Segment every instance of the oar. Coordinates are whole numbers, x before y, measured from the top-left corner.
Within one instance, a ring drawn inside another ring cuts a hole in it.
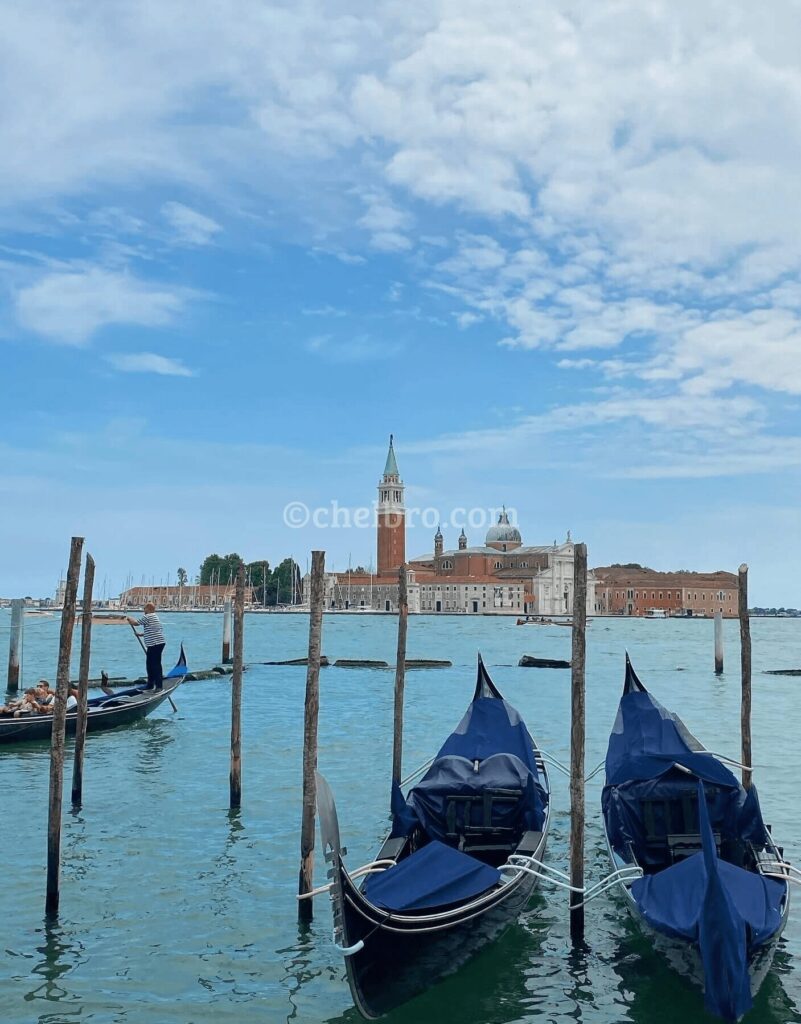
[[[133,623],[129,621],[129,625],[131,626],[133,632],[136,637],[143,651],[147,655],[147,651],[142,639],[141,635],[137,632],[135,627]],[[174,712],[177,712],[177,708],[172,699],[170,694],[167,698]]]

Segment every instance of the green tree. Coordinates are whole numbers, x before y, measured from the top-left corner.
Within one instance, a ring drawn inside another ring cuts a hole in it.
[[[188,576],[186,570],[182,567],[177,568],[177,584],[179,587],[183,587],[187,585],[188,580]]]
[[[222,585],[233,583],[239,566],[244,561],[238,553],[231,553],[224,556],[213,554],[206,557],[200,567],[200,585],[210,585],[213,581]]]

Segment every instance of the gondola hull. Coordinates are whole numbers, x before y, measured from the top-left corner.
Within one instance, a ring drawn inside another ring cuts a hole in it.
[[[525,873],[478,907],[464,907],[445,913],[412,919],[379,911],[368,902],[350,880],[340,863],[344,932],[348,945],[365,944],[359,952],[346,957],[347,977],[355,1005],[364,1018],[375,1019],[388,1013],[459,969],[486,946],[498,938],[525,910],[537,885],[537,878]],[[547,836],[547,826],[531,853],[539,860],[544,856]]]
[[[146,717],[172,695],[179,683],[159,690],[142,692],[141,696],[115,704],[109,697],[109,704],[90,709],[87,718],[87,731],[92,732],[112,729],[133,723]],[[35,741],[50,740],[52,729],[52,715],[0,718],[0,745]],[[77,713],[71,710],[66,717],[66,735],[75,735]]]

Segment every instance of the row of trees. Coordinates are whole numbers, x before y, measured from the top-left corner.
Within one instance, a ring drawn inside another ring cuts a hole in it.
[[[274,570],[267,559],[245,563],[242,557],[235,552],[226,555],[210,554],[202,562],[196,582],[202,585],[229,585],[234,583],[239,566],[244,564],[246,571],[246,585],[253,588],[255,601],[266,606],[282,604],[299,604],[302,598],[302,587],[300,567],[293,559],[285,558]],[[188,576],[184,568],[178,568],[177,573],[178,586],[188,585]]]

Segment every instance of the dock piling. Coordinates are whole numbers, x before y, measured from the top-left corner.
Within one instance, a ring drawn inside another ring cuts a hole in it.
[[[222,648],[221,660],[223,665],[231,664],[231,645],[232,623],[232,600],[229,598],[224,601]]]
[[[232,688],[231,749],[230,782],[230,808],[235,809],[241,807],[241,717],[244,629],[245,565],[240,563],[237,573],[235,590],[234,615],[234,642]],[[230,609],[230,602],[226,602],[226,609]]]
[[[723,628],[723,617],[721,611],[716,611],[714,619],[714,641],[715,675],[722,675],[724,668],[724,651]]]
[[[399,586],[398,609],[398,629],[394,700],[393,758],[392,763],[392,784],[400,784],[402,776],[402,759],[404,698],[408,617],[407,574],[406,566],[402,565],[398,572]]]
[[[302,824],[301,831],[301,859],[298,894],[302,896],[313,889],[313,865],[315,829],[317,748],[317,732],[319,708],[319,681],[322,623],[324,596],[324,577],[325,555],[324,551],[313,551],[311,568],[309,640],[304,719]],[[298,901],[298,915],[300,923],[309,923],[313,917],[313,902],[311,898]]]
[[[571,739],[570,762],[570,884],[580,891],[584,886],[584,839],[585,817],[584,781],[585,771],[585,692],[587,549],[584,543],[576,543],[574,549],[574,577],[571,676]],[[584,911],[581,892],[570,892],[570,935],[574,945],[582,944],[584,936]]]
[[[45,909],[46,916],[56,916],[59,906],[59,885],[61,842],[61,818],[62,812],[66,709],[70,677],[70,664],[83,538],[72,537],[61,622],[59,652],[56,679],[56,693],[53,713],[49,789],[46,902]]]
[[[82,791],[84,751],[87,723],[87,707],[92,625],[92,598],[95,564],[91,554],[87,554],[85,559],[84,582],[82,605],[80,661],[79,670],[79,691],[76,727],[71,799],[73,807],[80,807],[82,800]]]
[[[19,687],[23,640],[24,616],[24,603],[22,599],[14,599],[11,603],[11,621],[7,685],[7,690],[15,693]]]
[[[740,626],[741,652],[741,761],[743,765],[750,767],[752,763],[751,719],[751,699],[752,695],[751,678],[751,646],[750,623],[748,609],[748,565],[741,564],[738,573],[738,610]],[[742,775],[742,783],[745,790],[751,787],[751,772],[743,768]]]

